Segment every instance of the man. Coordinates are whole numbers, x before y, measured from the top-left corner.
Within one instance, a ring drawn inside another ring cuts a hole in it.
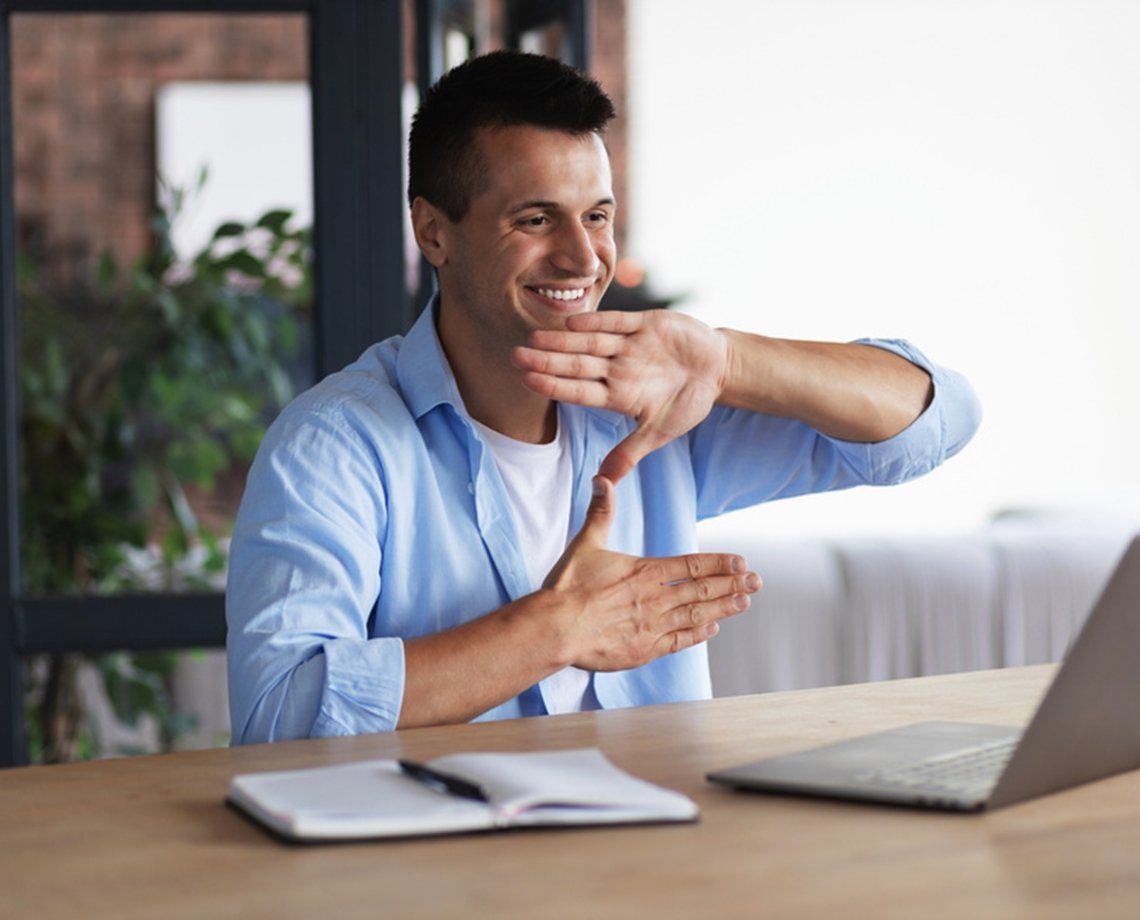
[[[388,339],[296,400],[270,428],[251,472],[233,540],[227,601],[232,725],[236,742],[390,730],[401,727],[701,698],[711,694],[705,643],[723,618],[745,610],[761,581],[740,556],[696,552],[696,520],[774,498],[862,484],[892,484],[927,472],[963,446],[975,431],[979,410],[967,383],[901,342],[833,344],[784,341],[709,327],[680,313],[596,313],[615,266],[614,202],[603,134],[614,108],[596,84],[549,58],[503,52],[475,59],[446,75],[423,101],[411,134],[409,196],[415,240],[437,274],[439,293],[406,336]]]

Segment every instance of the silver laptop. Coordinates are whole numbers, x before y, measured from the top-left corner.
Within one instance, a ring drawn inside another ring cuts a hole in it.
[[[957,811],[978,811],[998,808],[1140,767],[1140,536],[1130,543],[1026,729],[958,722],[922,722],[794,754],[770,758],[708,774],[709,781],[745,790],[843,798]]]

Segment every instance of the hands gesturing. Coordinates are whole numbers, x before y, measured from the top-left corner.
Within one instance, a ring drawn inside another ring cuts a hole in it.
[[[730,346],[723,335],[691,317],[660,310],[642,313],[595,313],[570,316],[564,330],[541,330],[531,333],[529,346],[516,348],[511,356],[528,387],[552,399],[618,411],[638,421],[637,429],[606,456],[594,481],[595,492],[584,525],[546,579],[543,588],[570,601],[559,607],[567,612],[559,622],[572,664],[590,670],[605,671],[635,667],[706,640],[717,633],[719,620],[747,609],[762,582],[739,555],[703,553],[661,558],[641,558],[608,551],[605,545],[615,512],[614,485],[647,454],[684,433],[704,419],[721,393],[728,370]]]
[[[607,455],[598,472],[615,484],[647,454],[691,429],[705,418],[721,392],[728,368],[729,347],[725,336],[690,316],[659,310],[640,313],[610,312],[580,314],[568,317],[566,330],[539,330],[531,334],[529,347],[515,348],[512,361],[524,372],[525,385],[554,400],[614,410],[638,421],[638,428]]]
[[[761,588],[760,576],[747,570],[744,558],[733,554],[702,553],[660,558],[641,558],[608,551],[604,546],[615,512],[614,485],[600,474],[594,481],[595,492],[583,526],[544,582],[544,588],[567,600],[558,628],[566,641],[570,663],[589,670],[608,671],[640,666],[665,655],[707,640],[718,631],[718,621],[748,609],[751,595]]]

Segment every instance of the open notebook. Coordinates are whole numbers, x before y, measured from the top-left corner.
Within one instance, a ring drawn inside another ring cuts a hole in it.
[[[696,804],[686,796],[641,780],[616,767],[596,748],[516,753],[478,752],[446,755],[421,765],[395,760],[373,760],[306,769],[236,775],[231,781],[227,801],[276,833],[288,839],[306,841],[448,834],[524,827],[693,821],[699,816]]]
[[[923,722],[785,756],[770,758],[708,774],[709,781],[745,790],[847,798],[959,811],[975,811],[997,808],[1140,767],[1140,537],[1128,547],[1026,729],[958,722]]]

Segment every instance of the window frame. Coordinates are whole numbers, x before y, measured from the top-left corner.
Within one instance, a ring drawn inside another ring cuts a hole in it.
[[[224,595],[217,593],[31,597],[23,594],[20,583],[18,307],[15,278],[15,228],[10,18],[15,14],[211,13],[215,14],[300,13],[309,17],[309,77],[312,90],[314,241],[314,368],[317,379],[355,359],[369,344],[409,329],[430,286],[410,297],[405,272],[404,128],[401,107],[404,77],[404,0],[7,0],[0,8],[0,535],[4,548],[0,553],[0,768],[26,762],[24,714],[24,659],[31,654],[220,647],[225,645]],[[563,59],[585,71],[590,63],[593,0],[506,0],[506,45],[516,46],[521,33],[556,18],[564,22]],[[440,0],[415,0],[409,5],[417,22],[416,71],[424,88],[440,76],[437,19],[447,5]]]
[[[404,245],[401,0],[58,0],[9,0],[0,11],[0,526],[4,544],[0,571],[0,767],[25,763],[24,659],[31,654],[225,646],[224,596],[219,593],[57,597],[25,597],[20,586],[19,411],[19,323],[15,276],[15,224],[11,79],[11,16],[17,14],[211,13],[215,14],[300,13],[309,17],[309,79],[312,87],[315,284],[314,365],[318,377],[353,360],[369,343],[407,330],[415,316],[406,288]]]

